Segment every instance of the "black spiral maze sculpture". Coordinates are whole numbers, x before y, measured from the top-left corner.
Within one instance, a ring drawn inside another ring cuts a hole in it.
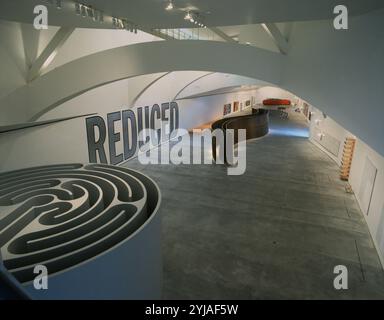
[[[123,243],[140,231],[144,226],[157,213],[160,203],[160,192],[156,184],[148,177],[136,171],[120,167],[97,164],[64,164],[29,168],[0,174],[0,248],[4,266],[22,283],[30,282],[36,276],[33,272],[34,266],[41,264],[47,267],[50,276],[59,273],[96,258],[105,252]]]
[[[234,129],[234,140],[236,144],[238,141],[238,129],[246,129],[246,140],[262,137],[268,134],[269,130],[269,111],[264,109],[258,109],[252,108],[252,113],[246,115],[227,117],[223,118],[212,123],[211,130],[220,129],[224,131],[228,129]],[[212,138],[212,152],[213,158],[216,162],[216,138]],[[224,151],[224,160],[227,164],[226,153],[226,136],[224,133],[224,141],[223,145]]]

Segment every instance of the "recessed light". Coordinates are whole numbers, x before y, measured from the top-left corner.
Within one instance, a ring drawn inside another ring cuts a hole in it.
[[[165,10],[169,11],[174,9],[174,7],[172,1],[170,1],[166,7]]]
[[[189,12],[185,15],[184,19],[187,20],[191,20],[192,18],[191,14]]]

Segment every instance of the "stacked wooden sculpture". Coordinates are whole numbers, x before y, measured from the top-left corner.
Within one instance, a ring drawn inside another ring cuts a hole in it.
[[[346,138],[344,145],[343,154],[341,164],[340,178],[343,180],[347,181],[349,178],[350,171],[353,155],[355,145],[356,141],[354,138]]]

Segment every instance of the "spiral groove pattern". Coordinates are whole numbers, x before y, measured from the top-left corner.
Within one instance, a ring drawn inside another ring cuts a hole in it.
[[[0,174],[0,248],[4,266],[22,283],[30,281],[36,276],[33,272],[34,267],[39,264],[46,265],[50,275],[61,272],[92,259],[125,241],[142,227],[157,210],[160,202],[160,193],[156,184],[148,177],[133,170],[114,166],[95,164],[66,164],[29,168]]]

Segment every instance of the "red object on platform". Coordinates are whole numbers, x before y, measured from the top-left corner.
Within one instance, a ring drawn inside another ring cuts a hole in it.
[[[265,99],[267,100],[263,100],[263,105],[270,105],[268,106],[275,105],[291,105],[291,101],[287,99]]]

